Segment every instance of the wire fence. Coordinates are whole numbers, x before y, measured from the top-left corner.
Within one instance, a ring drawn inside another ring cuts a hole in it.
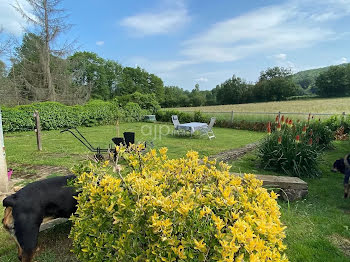
[[[349,117],[345,112],[341,113],[316,113],[294,112],[252,112],[232,111],[210,112],[206,112],[208,111],[202,112],[200,113],[206,116],[216,117],[217,119],[229,121],[233,122],[236,121],[253,121],[251,122],[260,121],[274,121],[278,115],[280,119],[282,115],[294,121],[299,120],[307,120],[310,114],[310,118],[323,119],[328,118],[332,116]],[[195,111],[183,111],[190,113],[195,113]]]

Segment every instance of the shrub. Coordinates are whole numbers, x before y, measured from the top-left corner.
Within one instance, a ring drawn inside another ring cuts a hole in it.
[[[109,102],[97,100],[92,100],[84,105],[68,106],[54,102],[44,102],[27,105],[18,106],[11,108],[1,107],[4,132],[25,131],[33,130],[35,125],[33,115],[34,111],[39,111],[42,130],[51,130],[71,127],[84,126],[91,126],[115,123],[113,122],[118,119],[125,121],[138,121],[142,115],[147,113],[147,111],[143,110],[135,103],[127,103],[122,109],[115,101]]]
[[[153,114],[160,109],[160,106],[154,94],[142,94],[138,92],[136,92],[131,94],[122,96],[116,98],[120,103],[122,107],[126,105],[130,102],[137,103],[140,107],[140,108],[148,111]]]
[[[277,195],[262,188],[262,182],[247,174],[242,178],[229,174],[229,166],[222,163],[216,168],[215,161],[209,161],[207,157],[199,159],[197,152],[189,151],[185,158],[169,160],[166,154],[167,149],[153,150],[141,155],[139,146],[133,153],[124,156],[130,166],[120,173],[114,174],[106,165],[82,167],[76,169],[77,177],[75,185],[81,192],[77,198],[78,204],[77,212],[71,218],[73,224],[70,235],[73,240],[73,251],[80,261],[246,261],[288,261],[283,252],[286,248],[282,242],[285,237],[284,228],[280,221],[280,211],[276,201]]]
[[[258,155],[261,165],[266,169],[268,169],[283,173],[290,176],[305,177],[315,177],[320,175],[320,172],[317,161],[322,148],[324,148],[318,135],[320,124],[317,122],[310,123],[310,127],[303,123],[299,123],[293,124],[291,120],[284,121],[284,116],[282,116],[281,123],[277,123],[275,131],[272,133],[270,122],[267,129],[268,135],[261,143],[258,148]]]

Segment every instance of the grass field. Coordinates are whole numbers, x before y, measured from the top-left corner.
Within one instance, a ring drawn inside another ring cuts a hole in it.
[[[181,111],[187,111],[194,112],[192,111],[211,112],[232,112],[230,111],[239,112],[292,112],[296,113],[300,112],[305,113],[321,113],[340,114],[344,112],[350,113],[350,96],[345,98],[329,98],[321,99],[299,100],[287,101],[275,102],[253,103],[242,104],[226,105],[206,106],[196,107],[192,107],[172,108]]]
[[[285,116],[295,120],[302,120],[307,119],[309,113],[316,114],[330,114],[328,115],[315,115],[316,118],[327,118],[334,114],[341,114],[344,112],[349,115],[350,113],[350,97],[346,98],[311,99],[309,100],[299,100],[275,102],[255,103],[242,104],[209,106],[193,107],[169,108],[169,111],[173,109],[186,112],[192,112],[199,111],[205,115],[219,119],[231,120],[231,112],[234,111],[234,120],[239,121],[243,120],[248,121],[274,121],[277,112],[288,113],[292,113]]]
[[[172,136],[173,126],[165,124],[141,123],[122,123],[119,128],[121,137],[124,131],[135,132],[135,140],[140,142],[147,141],[152,141],[156,149],[165,146],[169,148],[169,157],[179,157],[184,155],[189,150],[199,151],[201,155],[213,155],[229,149],[241,147],[262,138],[264,134],[256,132],[252,132],[223,128],[214,128],[217,139],[210,140],[206,137]],[[79,161],[93,155],[77,140],[69,133],[60,133],[60,131],[42,131],[42,139],[43,151],[37,151],[35,133],[33,132],[22,132],[5,134],[5,143],[9,168],[13,164],[49,165],[71,167]],[[111,138],[116,136],[116,126],[101,126],[97,127],[83,127],[78,129],[88,140],[92,145],[106,148],[112,143]]]
[[[350,261],[350,200],[343,200],[342,175],[329,172],[332,162],[348,153],[350,148],[350,141],[344,142],[335,142],[335,149],[325,153],[321,161],[322,177],[318,179],[308,179],[309,193],[306,199],[290,203],[280,202],[283,223],[287,226],[287,237],[285,242],[288,246],[287,253],[290,261],[308,261],[341,262]],[[203,137],[176,137],[166,133],[170,125],[135,123],[126,123],[120,125],[120,132],[127,131],[136,131],[136,140],[141,141],[145,140],[154,141],[155,147],[168,146],[170,157],[179,157],[184,155],[186,151],[191,149],[199,151],[201,155],[212,155],[225,150],[240,147],[244,145],[261,139],[264,134],[260,133],[220,128],[213,129],[218,139],[210,140]],[[85,158],[91,154],[76,140],[69,134],[61,134],[57,131],[43,132],[43,152],[36,152],[34,132],[26,132],[6,134],[5,139],[9,166],[21,164],[49,165],[69,167]],[[69,224],[63,224],[40,234],[39,245],[40,249],[36,261],[45,262],[67,261],[71,262],[76,261],[73,255],[69,251],[71,242],[67,238],[69,231]],[[81,128],[81,132],[94,144],[104,146],[108,144],[111,137],[115,136],[115,126],[103,126],[101,127]],[[250,153],[239,160],[232,162],[232,171],[249,173],[274,174],[258,168],[254,153]],[[5,231],[1,227],[0,232],[0,262],[9,262],[16,261],[16,248],[14,243]],[[347,257],[343,252],[340,247],[349,252]],[[0,208],[0,220],[4,209]],[[14,178],[18,175],[15,171]]]

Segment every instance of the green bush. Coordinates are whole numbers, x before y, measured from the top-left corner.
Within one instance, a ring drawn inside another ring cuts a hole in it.
[[[285,236],[285,228],[280,220],[280,211],[276,200],[277,196],[273,191],[269,192],[261,187],[263,182],[248,174],[242,178],[230,174],[228,165],[221,163],[217,166],[215,161],[209,161],[207,157],[200,159],[197,152],[189,151],[184,158],[168,160],[166,147],[159,149],[159,153],[154,149],[142,155],[139,148],[134,147],[130,154],[120,154],[128,163],[115,174],[107,163],[76,168],[77,178],[75,182],[77,190],[81,192],[77,198],[78,203],[76,212],[71,218],[73,224],[70,235],[73,242],[73,251],[80,261],[160,261],[274,261],[287,262],[288,260],[284,253],[286,247],[283,243]]]
[[[154,94],[142,94],[138,92],[135,92],[135,93],[127,95],[121,96],[114,98],[119,102],[122,107],[126,106],[127,104],[131,102],[135,103],[139,105],[141,109],[146,110],[153,114],[159,110],[160,106]]]
[[[18,106],[11,108],[2,107],[3,128],[5,132],[24,131],[33,130],[35,125],[33,115],[35,111],[39,111],[41,126],[43,130],[50,130],[81,126],[94,126],[114,123],[118,119],[129,122],[134,121],[139,121],[140,117],[147,112],[134,103],[128,103],[125,107],[120,107],[115,101],[109,102],[97,100],[93,100],[83,105],[69,106],[54,102],[49,102],[35,103],[27,105]]]
[[[143,110],[137,103],[129,102],[124,106],[123,107],[124,112],[123,116],[123,120],[127,122],[140,121],[142,115],[146,115],[148,112],[147,110]]]
[[[275,131],[271,131],[271,125],[268,123],[268,134],[264,140],[260,144],[258,148],[258,156],[261,166],[266,169],[283,173],[289,176],[306,177],[316,177],[320,175],[320,170],[318,166],[318,159],[321,151],[325,146],[328,140],[324,138],[320,138],[318,134],[323,134],[320,128],[322,125],[316,122],[311,123],[309,126],[303,123],[292,124],[291,120],[286,123],[282,118],[281,123],[276,125]]]

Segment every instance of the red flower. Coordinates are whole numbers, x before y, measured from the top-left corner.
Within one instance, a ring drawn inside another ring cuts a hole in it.
[[[284,124],[285,118],[284,120],[284,115],[282,115],[281,119],[281,123]]]
[[[286,124],[290,123],[289,122],[288,116],[285,121]]]
[[[311,129],[309,133],[311,137],[313,134],[313,130]]]
[[[313,142],[311,137],[308,142],[308,145],[312,145]]]
[[[282,137],[280,135],[278,138],[278,144],[281,144],[282,140]]]
[[[297,143],[300,143],[300,136],[298,134],[295,139],[296,144]]]
[[[279,122],[277,126],[277,131],[280,131],[281,129],[281,124]]]
[[[306,132],[306,126],[305,124],[302,130],[302,133],[305,134]]]
[[[277,115],[275,121],[276,124],[279,123],[279,115]]]
[[[288,122],[288,126],[291,127],[292,127],[293,123],[292,119],[291,118]]]
[[[268,122],[267,128],[267,132],[270,136],[271,132],[271,124],[272,123]]]

